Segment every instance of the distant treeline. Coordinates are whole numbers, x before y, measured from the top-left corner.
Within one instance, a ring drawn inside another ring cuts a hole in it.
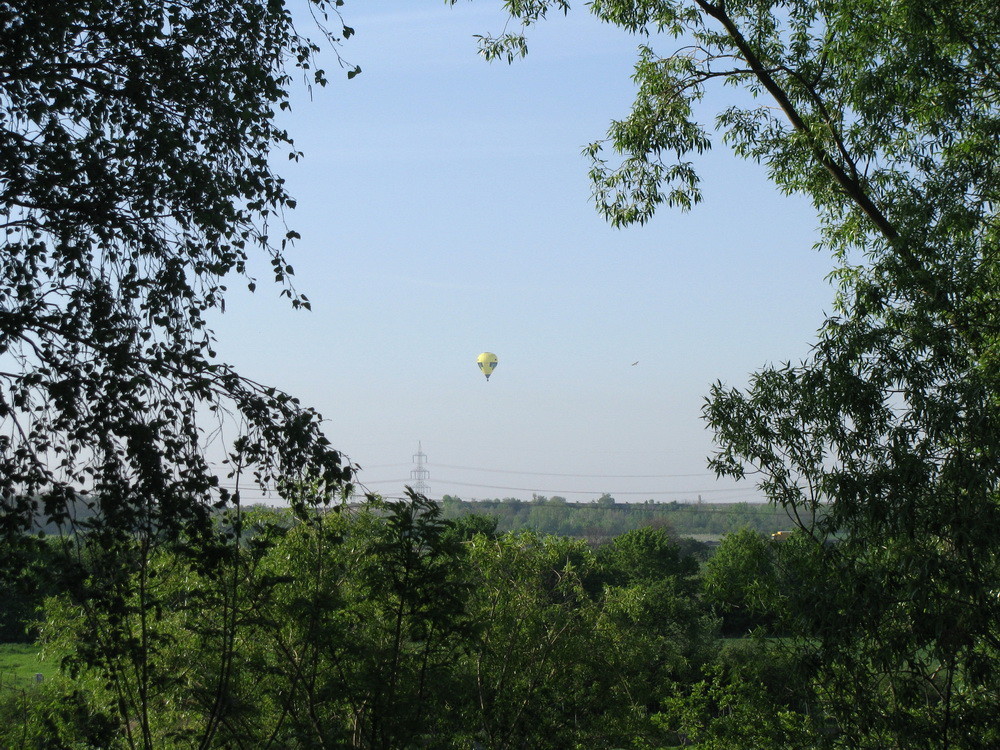
[[[497,530],[501,532],[527,530],[599,541],[645,526],[670,528],[676,535],[700,538],[716,538],[745,528],[765,534],[791,528],[792,524],[784,509],[767,504],[747,503],[654,503],[618,503],[607,494],[594,503],[572,503],[559,496],[549,498],[537,495],[530,501],[522,501],[514,498],[468,501],[446,494],[442,500],[444,518],[451,519],[473,514],[495,516],[498,521]]]
[[[466,501],[453,495],[444,495],[441,502],[444,519],[455,519],[470,515],[493,516],[497,521],[496,531],[501,532],[531,530],[539,533],[587,539],[593,542],[601,542],[641,527],[670,528],[677,536],[701,539],[719,539],[725,534],[748,529],[767,535],[794,527],[785,510],[766,503],[699,503],[669,502],[618,503],[612,496],[605,494],[594,503],[573,503],[560,496],[548,497],[536,494],[530,501],[511,498]],[[94,511],[81,502],[72,505],[72,513],[77,523],[84,522]],[[59,534],[59,528],[39,514],[35,528],[49,534]]]

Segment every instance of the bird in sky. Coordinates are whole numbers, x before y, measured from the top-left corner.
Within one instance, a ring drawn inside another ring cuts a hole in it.
[[[636,366],[638,363],[638,361],[636,361],[632,363],[632,366]]]

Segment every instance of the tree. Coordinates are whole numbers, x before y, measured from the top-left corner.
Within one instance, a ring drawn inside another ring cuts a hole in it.
[[[470,589],[464,563],[465,549],[435,503],[407,488],[408,500],[385,501],[386,516],[382,519],[372,515],[363,518],[369,523],[356,522],[354,548],[359,568],[355,627],[372,645],[360,660],[360,683],[353,692],[358,705],[359,747],[387,749],[426,742],[440,731],[449,735],[448,714],[455,700],[447,694],[453,671],[451,666],[468,641],[469,627],[466,604]]]
[[[269,741],[276,747],[310,747],[393,748],[428,744],[447,748],[457,725],[453,722],[469,686],[454,669],[457,658],[470,647],[474,629],[465,608],[470,590],[465,548],[434,502],[408,489],[408,500],[386,501],[373,497],[349,514],[330,514],[299,523],[270,550],[263,563],[273,577],[287,581],[277,589],[253,645],[257,696],[276,707],[270,718],[259,723],[275,730]]]
[[[298,235],[284,226],[284,212],[295,205],[269,161],[276,150],[300,157],[274,115],[287,108],[293,69],[310,85],[324,85],[325,73],[314,66],[319,47],[296,30],[287,3],[253,0],[185,2],[155,0],[10,1],[0,7],[0,219],[5,232],[0,260],[0,448],[0,574],[19,576],[26,530],[47,522],[87,533],[64,540],[63,550],[77,562],[65,581],[96,626],[115,626],[125,635],[140,621],[139,637],[117,640],[109,630],[96,642],[134,650],[140,704],[145,705],[148,620],[158,611],[145,575],[156,548],[175,540],[205,570],[216,568],[235,580],[231,547],[241,523],[214,524],[215,509],[239,504],[239,488],[249,480],[288,488],[307,477],[323,502],[351,482],[352,472],[320,431],[320,416],[288,395],[250,380],[216,359],[207,317],[223,309],[228,274],[255,288],[247,267],[254,253],[269,258],[275,281],[294,307],[309,308],[308,300],[293,289],[285,249]],[[208,462],[205,449],[228,417],[233,440],[219,449],[230,460],[224,476]],[[343,39],[354,33],[339,21],[340,0],[310,0],[307,7],[321,23],[335,21]],[[143,710],[134,718],[135,743],[151,746],[150,719]],[[92,654],[97,663],[114,662],[108,654]]]
[[[589,6],[598,18],[643,36],[635,69],[637,95],[632,111],[587,149],[598,209],[615,225],[645,222],[661,204],[690,208],[702,198],[690,156],[711,147],[713,133],[695,118],[707,86],[726,84],[749,94],[715,115],[716,131],[738,156],[762,163],[779,189],[809,195],[818,213],[823,245],[837,261],[836,315],[824,323],[811,358],[797,366],[768,367],[755,374],[748,390],[714,386],[704,411],[720,446],[712,464],[718,472],[741,478],[753,474],[768,497],[794,513],[823,578],[802,584],[817,591],[799,625],[824,653],[816,679],[824,686],[829,737],[847,746],[989,747],[999,740],[986,706],[1000,697],[1000,602],[993,592],[1000,561],[994,535],[1000,527],[1000,351],[997,259],[1000,140],[999,9],[993,2],[765,0],[599,0]],[[513,59],[527,51],[523,31],[481,39],[485,57]],[[527,27],[554,10],[568,10],[566,0],[531,0],[504,4]],[[684,47],[663,56],[653,48],[660,37],[682,37]],[[610,164],[608,149],[621,157]]]
[[[594,739],[603,711],[616,712],[605,686],[614,679],[606,665],[607,649],[599,645],[597,629],[599,609],[586,592],[584,580],[593,567],[593,555],[583,541],[525,532],[490,539],[480,534],[469,543],[469,555],[475,582],[469,610],[481,621],[482,632],[470,650],[467,669],[473,693],[465,723],[473,740],[491,748],[596,746],[608,743],[608,738]]]
[[[755,628],[769,626],[774,618],[774,598],[780,585],[775,562],[775,546],[758,533],[747,528],[734,534],[727,534],[706,565],[702,586],[708,602],[713,605],[722,619],[722,634],[728,636],[743,636]]]
[[[0,643],[19,642],[33,642],[37,635],[37,611],[46,597],[57,593],[56,585],[64,566],[72,566],[72,560],[67,560],[57,544],[50,539],[33,537],[25,540],[23,545],[9,551],[12,558],[11,562],[22,574],[16,578],[0,579]]]
[[[74,679],[69,685],[57,685],[70,705],[79,698],[81,710],[70,714],[58,738],[100,729],[111,736],[100,747],[309,747],[391,748],[415,746],[458,747],[457,735],[468,730],[459,720],[470,699],[473,678],[456,667],[475,644],[477,629],[466,609],[471,587],[465,547],[433,502],[411,492],[407,501],[384,501],[374,496],[350,513],[314,512],[301,519],[287,511],[248,511],[244,543],[231,551],[240,558],[238,587],[228,577],[204,573],[186,554],[160,547],[150,565],[146,595],[163,611],[146,626],[138,617],[122,617],[119,612],[101,613],[108,621],[95,631],[92,616],[67,595],[48,599],[42,633],[46,651],[73,667]],[[53,709],[43,695],[37,700],[0,702],[0,711],[23,712],[25,716],[0,733],[0,741],[17,741],[44,725]],[[82,655],[91,640],[109,635],[149,644],[139,661],[134,650],[97,648],[105,662],[96,665]],[[148,741],[136,737],[141,722],[148,721]],[[134,585],[132,606],[139,611],[141,587]]]
[[[602,584],[602,627],[607,631],[606,642],[608,668],[617,671],[618,680],[608,687],[613,692],[622,691],[629,697],[625,703],[633,714],[637,735],[644,735],[651,746],[674,745],[675,741],[664,743],[652,719],[666,697],[676,692],[677,685],[698,680],[700,668],[712,658],[717,650],[716,623],[701,603],[694,577],[698,569],[697,560],[682,555],[676,540],[664,529],[642,527],[620,535],[597,549],[598,577]]]
[[[318,416],[287,395],[251,382],[214,358],[205,314],[224,307],[224,277],[232,272],[246,276],[251,251],[269,255],[276,280],[295,308],[309,305],[288,283],[292,270],[282,252],[295,233],[288,230],[277,245],[270,235],[282,226],[282,211],[295,205],[267,160],[274,147],[292,149],[291,137],[273,121],[276,110],[287,108],[288,59],[321,86],[325,73],[312,67],[317,46],[297,33],[285,3],[241,2],[57,2],[14,1],[0,10],[0,116],[5,136],[0,147],[0,208],[5,234],[0,280],[0,355],[4,362],[0,408],[5,430],[0,443],[0,494],[6,531],[30,528],[35,513],[68,522],[76,500],[98,505],[100,522],[131,528],[149,523],[177,531],[205,516],[208,501],[229,500],[200,449],[210,412],[231,408],[244,426],[238,448],[240,467],[264,480],[312,472],[334,488],[351,476],[318,430]],[[317,0],[313,10],[324,14],[330,4]]]
[[[678,541],[665,529],[646,526],[622,533],[597,549],[597,557],[603,576],[609,585],[630,585],[636,583],[650,583],[667,578],[674,578],[681,582],[697,574],[698,562],[690,556],[683,556]]]

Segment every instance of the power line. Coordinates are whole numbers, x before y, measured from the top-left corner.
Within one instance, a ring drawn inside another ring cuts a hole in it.
[[[671,490],[662,489],[638,491],[619,490],[617,491],[604,489],[598,490],[577,489],[573,490],[491,485],[451,480],[446,478],[438,478],[438,483],[473,488],[555,494],[602,494],[606,493],[612,495],[693,495],[723,493],[742,493],[746,491],[742,488],[722,488]],[[378,480],[368,480],[356,482],[358,486],[397,484],[413,484],[413,477]],[[257,487],[248,487],[241,490],[241,494],[249,491],[264,492],[276,492],[276,488],[269,488],[262,490]],[[234,491],[236,486],[218,485]]]
[[[715,476],[707,472],[691,474],[644,474],[640,475],[630,474],[591,474],[539,472],[491,469],[479,467],[470,467],[442,464],[434,464],[436,467],[492,473],[538,476],[565,477],[634,479],[641,478],[681,478]]]
[[[765,501],[741,500],[735,500],[731,502],[713,503],[687,503],[678,505],[686,510],[680,512],[715,513],[733,514],[734,510],[731,506],[743,504],[755,506],[767,505]],[[659,503],[652,505],[641,503],[621,503],[609,507],[613,509],[638,513],[662,513],[665,509],[669,509],[669,504]],[[484,505],[498,500],[464,500],[467,505]],[[602,507],[591,503],[571,502],[570,507],[580,507],[593,508]],[[385,500],[404,500],[408,498],[400,495],[379,495]],[[277,500],[281,498],[243,498],[249,502],[260,502]],[[773,513],[778,514],[784,511],[787,516],[788,512],[780,506],[773,506]],[[532,501],[517,501],[526,506],[532,507]]]
[[[603,489],[599,490],[580,490],[550,489],[534,487],[522,487],[489,485],[451,480],[446,478],[438,478],[437,483],[485,489],[520,491],[538,493],[571,494],[601,494],[605,493],[614,495],[692,495],[731,492],[741,493],[747,491],[742,488],[722,488],[675,490],[662,490],[634,491],[621,490],[617,491]],[[411,479],[400,478],[384,480],[368,480],[356,483],[363,486],[369,485],[400,484],[412,483]]]
[[[437,479],[438,483],[488,489],[492,489],[563,494],[600,494],[595,490],[565,490],[519,487],[487,485],[456,481],[445,479]],[[725,492],[743,492],[738,488],[710,489],[634,491],[607,492],[609,495],[692,495]]]

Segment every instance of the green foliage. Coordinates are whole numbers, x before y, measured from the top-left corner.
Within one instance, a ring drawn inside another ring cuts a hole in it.
[[[69,592],[48,600],[41,630],[48,659],[60,660],[71,681],[52,691],[78,691],[76,709],[66,715],[60,737],[85,737],[90,722],[106,733],[105,746],[228,747],[464,748],[476,743],[492,748],[659,747],[675,736],[653,721],[677,682],[693,680],[716,653],[715,623],[698,598],[687,562],[666,532],[644,529],[596,552],[583,540],[533,534],[481,534],[442,519],[439,505],[412,493],[406,501],[388,502],[374,497],[362,506],[298,514],[254,510],[224,524],[243,528],[243,540],[225,569],[197,564],[182,547],[163,547],[126,576],[129,606],[123,613],[95,610]],[[46,694],[29,691],[23,694],[25,720],[10,729],[38,726],[51,711]]]
[[[690,556],[683,556],[677,540],[661,528],[655,528],[646,526],[617,536],[610,542],[598,548],[598,558],[607,581],[611,585],[630,585],[636,583],[650,584],[670,578],[681,580],[694,575],[698,570],[698,562]]]
[[[702,750],[768,750],[780,748],[811,750],[828,746],[829,737],[824,734],[821,721],[810,713],[811,691],[798,676],[795,663],[778,650],[757,644],[737,657],[725,653],[717,665],[709,669],[705,679],[666,699],[665,706],[668,710],[656,717],[661,724],[674,730],[684,739],[684,744]]]
[[[72,560],[68,554],[68,549],[64,541],[57,538],[28,537],[7,549],[5,556],[6,574],[0,574],[0,642],[33,642],[38,634],[33,631],[38,612],[45,598],[55,593],[67,584],[67,577],[72,578]]]
[[[366,512],[353,521],[348,541],[357,560],[356,582],[344,592],[353,627],[347,637],[361,639],[371,650],[364,654],[353,683],[347,685],[354,708],[355,742],[361,747],[394,748],[422,741],[453,728],[446,696],[455,689],[451,666],[471,627],[465,610],[469,584],[462,563],[464,548],[448,531],[437,504],[411,492],[408,500],[385,503],[386,516]]]
[[[276,245],[267,228],[294,204],[267,160],[274,148],[293,148],[288,134],[273,123],[276,110],[287,106],[288,64],[306,71],[320,85],[325,75],[312,66],[317,47],[296,32],[286,4],[261,2],[150,3],[145,0],[35,3],[19,0],[0,10],[0,116],[7,134],[0,149],[0,216],[6,231],[0,269],[0,353],[10,365],[1,375],[0,417],[6,427],[0,445],[0,507],[4,529],[15,535],[32,524],[35,513],[70,526],[77,501],[96,512],[87,523],[127,532],[139,528],[175,533],[206,521],[209,503],[229,499],[202,455],[202,423],[207,413],[233,409],[243,427],[235,446],[241,468],[263,481],[309,473],[334,488],[351,476],[318,429],[318,416],[290,397],[247,380],[215,358],[204,315],[223,306],[226,275],[245,274],[252,251],[269,255],[275,278],[294,306],[309,306],[286,282],[293,272],[282,252],[294,231]],[[316,11],[329,9],[325,0],[315,0]]]
[[[12,750],[28,749],[51,750],[116,750],[127,747],[118,737],[116,719],[95,709],[86,693],[66,683],[57,682],[33,687],[26,690],[0,691],[0,743]]]
[[[276,150],[300,157],[274,116],[287,106],[293,70],[320,86],[326,77],[315,65],[319,47],[296,30],[287,3],[252,0],[187,2],[15,0],[0,7],[0,225],[5,229],[0,262],[0,359],[0,596],[6,606],[0,626],[8,637],[30,620],[41,596],[59,590],[58,625],[45,634],[75,668],[95,681],[94,699],[126,729],[130,746],[152,747],[156,735],[208,742],[240,715],[226,700],[234,688],[235,633],[268,589],[242,588],[253,561],[240,557],[241,521],[217,523],[216,510],[239,505],[239,486],[276,483],[291,497],[297,484],[308,478],[312,502],[328,502],[353,476],[320,430],[320,416],[290,396],[247,379],[215,358],[214,339],[205,319],[223,307],[227,283],[236,278],[255,288],[248,269],[257,254],[268,260],[275,281],[294,308],[310,306],[294,289],[285,250],[298,234],[271,235],[294,203],[270,163]],[[210,717],[200,724],[185,717],[160,727],[162,695],[187,678],[190,701]],[[40,525],[63,533],[53,577],[39,571],[39,541],[25,534]],[[197,633],[205,657],[188,669],[176,669],[178,633]],[[223,476],[206,461],[205,440],[223,433],[233,441],[220,447],[230,457]],[[308,0],[318,19],[339,19],[340,1]],[[192,612],[195,605],[214,615],[196,628]],[[317,33],[328,42],[337,41],[320,26]]]
[[[835,316],[825,322],[811,356],[799,365],[772,366],[755,373],[747,389],[714,386],[704,411],[720,445],[712,464],[720,474],[757,477],[759,486],[776,505],[788,510],[802,533],[770,551],[748,537],[733,543],[710,571],[707,590],[731,616],[743,611],[781,625],[805,658],[816,652],[815,684],[824,743],[848,747],[987,748],[998,742],[986,705],[1000,701],[1000,602],[996,595],[1000,517],[1000,359],[997,355],[998,134],[1000,130],[999,6],[992,0],[796,2],[683,0],[599,0],[588,6],[597,17],[647,38],[635,66],[636,98],[630,115],[610,126],[607,139],[587,148],[598,208],[614,225],[643,222],[663,203],[688,207],[701,198],[690,158],[708,146],[713,133],[699,122],[703,97],[711,85],[741,89],[715,115],[715,131],[737,156],[761,162],[781,191],[808,195],[819,215],[821,243],[837,260]],[[705,688],[704,697],[737,717],[732,731],[706,737],[707,746],[810,746],[817,738],[792,731],[797,716],[766,710],[770,700],[738,681]],[[528,27],[565,2],[505,2],[519,29],[506,38],[483,40],[486,57],[497,56]],[[655,48],[665,38],[682,38],[684,47],[665,54]],[[608,148],[621,157],[615,165],[605,160]]]
[[[584,580],[594,565],[593,555],[583,542],[525,533],[492,539],[480,536],[470,543],[470,561],[477,573],[472,608],[484,615],[482,634],[469,655],[469,671],[476,676],[470,724],[478,730],[475,738],[489,747],[530,747],[549,748],[573,746],[591,735],[602,708],[595,679],[600,679],[601,655],[595,650],[598,608],[585,589]]]
[[[445,518],[456,520],[475,515],[486,515],[495,518],[498,531],[532,530],[541,533],[585,538],[593,542],[602,542],[627,532],[644,527],[665,528],[680,536],[694,535],[702,539],[722,536],[745,527],[769,534],[789,527],[793,522],[785,510],[765,504],[737,503],[609,503],[600,506],[590,503],[568,503],[561,499],[538,496],[528,503],[516,499],[469,501],[446,495],[441,504]]]
[[[773,623],[773,604],[775,595],[780,589],[775,562],[776,546],[755,532],[745,530],[725,537],[706,565],[702,584],[707,602],[714,606],[722,618],[722,634],[729,636],[743,636],[755,628]]]
[[[498,531],[499,517],[492,515],[485,515],[469,514],[455,517],[450,520],[450,528],[446,533],[459,541],[470,541],[479,534],[492,538],[497,537]],[[448,518],[443,512],[443,517]]]

